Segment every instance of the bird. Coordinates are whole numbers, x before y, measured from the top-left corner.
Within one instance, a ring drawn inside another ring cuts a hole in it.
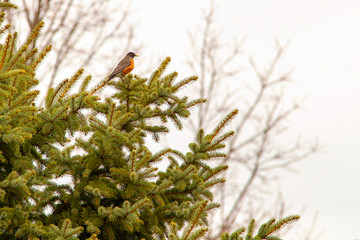
[[[109,81],[114,78],[116,77],[120,77],[124,76],[129,73],[134,69],[134,62],[133,58],[135,57],[139,57],[133,52],[128,52],[126,55],[119,63],[113,71],[109,76],[107,81]]]
[[[89,93],[89,96],[91,96],[101,88],[107,84],[110,80],[116,77],[122,77],[131,72],[134,68],[134,62],[133,58],[139,56],[132,52],[128,52],[125,57],[121,60],[113,71],[99,86]]]

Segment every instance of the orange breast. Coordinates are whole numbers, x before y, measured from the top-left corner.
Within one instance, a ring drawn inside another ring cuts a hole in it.
[[[131,63],[130,66],[129,66],[123,70],[122,75],[125,75],[131,72],[134,68],[134,63],[133,59],[131,59]]]

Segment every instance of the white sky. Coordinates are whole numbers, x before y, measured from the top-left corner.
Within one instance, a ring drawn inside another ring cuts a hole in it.
[[[316,229],[325,232],[320,239],[331,240],[360,238],[360,187],[359,160],[360,152],[359,129],[360,117],[359,111],[360,95],[360,1],[350,0],[339,1],[331,0],[307,0],[297,1],[275,0],[269,1],[251,0],[218,1],[218,23],[223,26],[223,37],[231,38],[236,37],[240,38],[246,34],[247,38],[244,48],[247,54],[256,56],[259,61],[263,58],[270,59],[274,44],[273,40],[275,36],[282,41],[292,40],[285,57],[288,65],[296,68],[293,74],[294,83],[289,88],[290,93],[299,96],[307,95],[308,99],[305,104],[306,109],[296,114],[292,121],[292,133],[294,138],[299,134],[308,139],[318,138],[325,147],[324,153],[315,155],[297,164],[298,174],[287,174],[283,180],[284,197],[287,204],[291,205],[295,212],[305,206],[306,212],[301,220],[305,225],[311,223],[313,213],[318,210],[319,217]],[[142,59],[138,58],[138,69],[142,69],[141,62],[149,62],[154,56],[162,58],[171,55],[173,68],[179,71],[179,65],[185,64],[184,54],[189,44],[187,32],[200,23],[200,11],[210,3],[204,0],[195,1],[187,0],[178,1],[156,0],[134,0],[133,4],[135,16],[141,21],[137,31],[138,40],[145,43],[145,47],[137,52]]]

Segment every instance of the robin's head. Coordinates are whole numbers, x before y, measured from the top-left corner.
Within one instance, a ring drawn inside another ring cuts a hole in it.
[[[137,55],[133,52],[129,52],[128,54],[127,52],[127,56],[131,57],[132,58],[139,56]]]

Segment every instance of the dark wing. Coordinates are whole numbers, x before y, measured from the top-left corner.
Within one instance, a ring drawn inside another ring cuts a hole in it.
[[[109,76],[108,81],[115,77],[117,75],[123,72],[123,70],[131,65],[131,60],[130,58],[126,56],[125,58],[121,60],[117,66]]]

